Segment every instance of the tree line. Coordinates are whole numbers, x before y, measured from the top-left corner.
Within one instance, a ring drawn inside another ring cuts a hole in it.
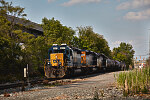
[[[37,36],[37,37],[32,34],[26,33],[28,32],[23,32],[22,29],[24,28],[23,24],[15,24],[14,18],[18,17],[25,22],[25,17],[28,15],[24,13],[24,8],[23,8],[19,6],[14,6],[13,7],[12,2],[6,2],[5,0],[1,0],[0,3],[0,83],[7,81],[21,80],[23,77],[23,68],[27,65],[25,64],[29,64],[30,72],[30,76],[40,76],[44,75],[43,73],[43,69],[44,61],[47,57],[48,55],[48,49],[55,43],[60,44],[65,43],[68,45],[80,48],[81,49],[85,49],[93,51],[98,53],[102,53],[109,57],[115,59],[113,60],[124,61],[128,65],[132,64],[133,54],[134,56],[134,51],[132,45],[125,43],[121,43],[119,47],[115,48],[111,51],[107,41],[106,40],[103,36],[98,33],[94,32],[92,27],[90,26],[82,27],[77,27],[77,31],[74,30],[70,27],[64,26],[60,21],[53,18],[49,19],[48,18],[44,18],[43,17],[41,26],[43,29],[43,35]],[[12,20],[8,22],[8,15],[12,15]]]

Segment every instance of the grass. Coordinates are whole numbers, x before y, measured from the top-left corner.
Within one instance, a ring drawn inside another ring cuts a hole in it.
[[[149,91],[150,83],[150,67],[145,67],[147,68],[139,69],[135,69],[131,71],[125,72],[125,71],[120,73],[116,75],[114,75],[116,79],[118,86],[124,89],[124,96],[127,96],[129,94],[146,93],[150,92]]]

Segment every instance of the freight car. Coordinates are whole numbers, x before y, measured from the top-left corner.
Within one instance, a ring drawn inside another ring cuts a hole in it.
[[[94,68],[98,70],[107,70],[120,69],[120,68],[125,66],[124,63],[119,63],[121,62],[110,59],[106,56],[104,54],[100,54],[92,51],[86,50],[82,50],[78,48],[72,47],[70,47],[65,44],[61,44],[60,46],[56,44],[52,44],[54,45],[49,49],[48,54],[48,58],[45,62],[44,69],[46,78],[61,78],[65,76],[66,75],[72,75],[76,69],[81,69],[82,73],[85,73],[92,72]]]

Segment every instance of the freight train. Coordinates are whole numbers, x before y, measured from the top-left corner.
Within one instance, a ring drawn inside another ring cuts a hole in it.
[[[48,78],[61,78],[67,75],[73,75],[75,71],[75,70],[80,69],[82,73],[88,73],[93,71],[93,69],[99,70],[109,70],[111,71],[116,70],[120,70],[125,68],[126,67],[125,63],[110,59],[106,55],[102,54],[87,50],[82,50],[78,48],[74,47],[67,46],[66,44],[56,45],[58,44],[53,44],[53,46],[49,49],[48,54],[48,58],[45,62],[44,68],[45,76]]]

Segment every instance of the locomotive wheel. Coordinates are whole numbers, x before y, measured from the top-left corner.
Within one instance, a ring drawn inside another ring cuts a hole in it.
[[[74,68],[71,68],[70,70],[70,74],[71,76],[74,75],[75,71]]]
[[[67,71],[67,75],[68,77],[73,76],[75,72],[74,68],[68,68]]]
[[[81,71],[84,76],[85,73],[85,68],[81,68]]]
[[[105,67],[102,68],[103,72],[107,72],[108,69]]]
[[[97,67],[96,71],[99,72],[104,72],[101,70],[104,70],[100,67]]]
[[[90,67],[89,70],[91,74],[93,71],[93,67]]]
[[[82,74],[85,75],[89,73],[90,71],[88,67],[82,67],[81,70]]]

